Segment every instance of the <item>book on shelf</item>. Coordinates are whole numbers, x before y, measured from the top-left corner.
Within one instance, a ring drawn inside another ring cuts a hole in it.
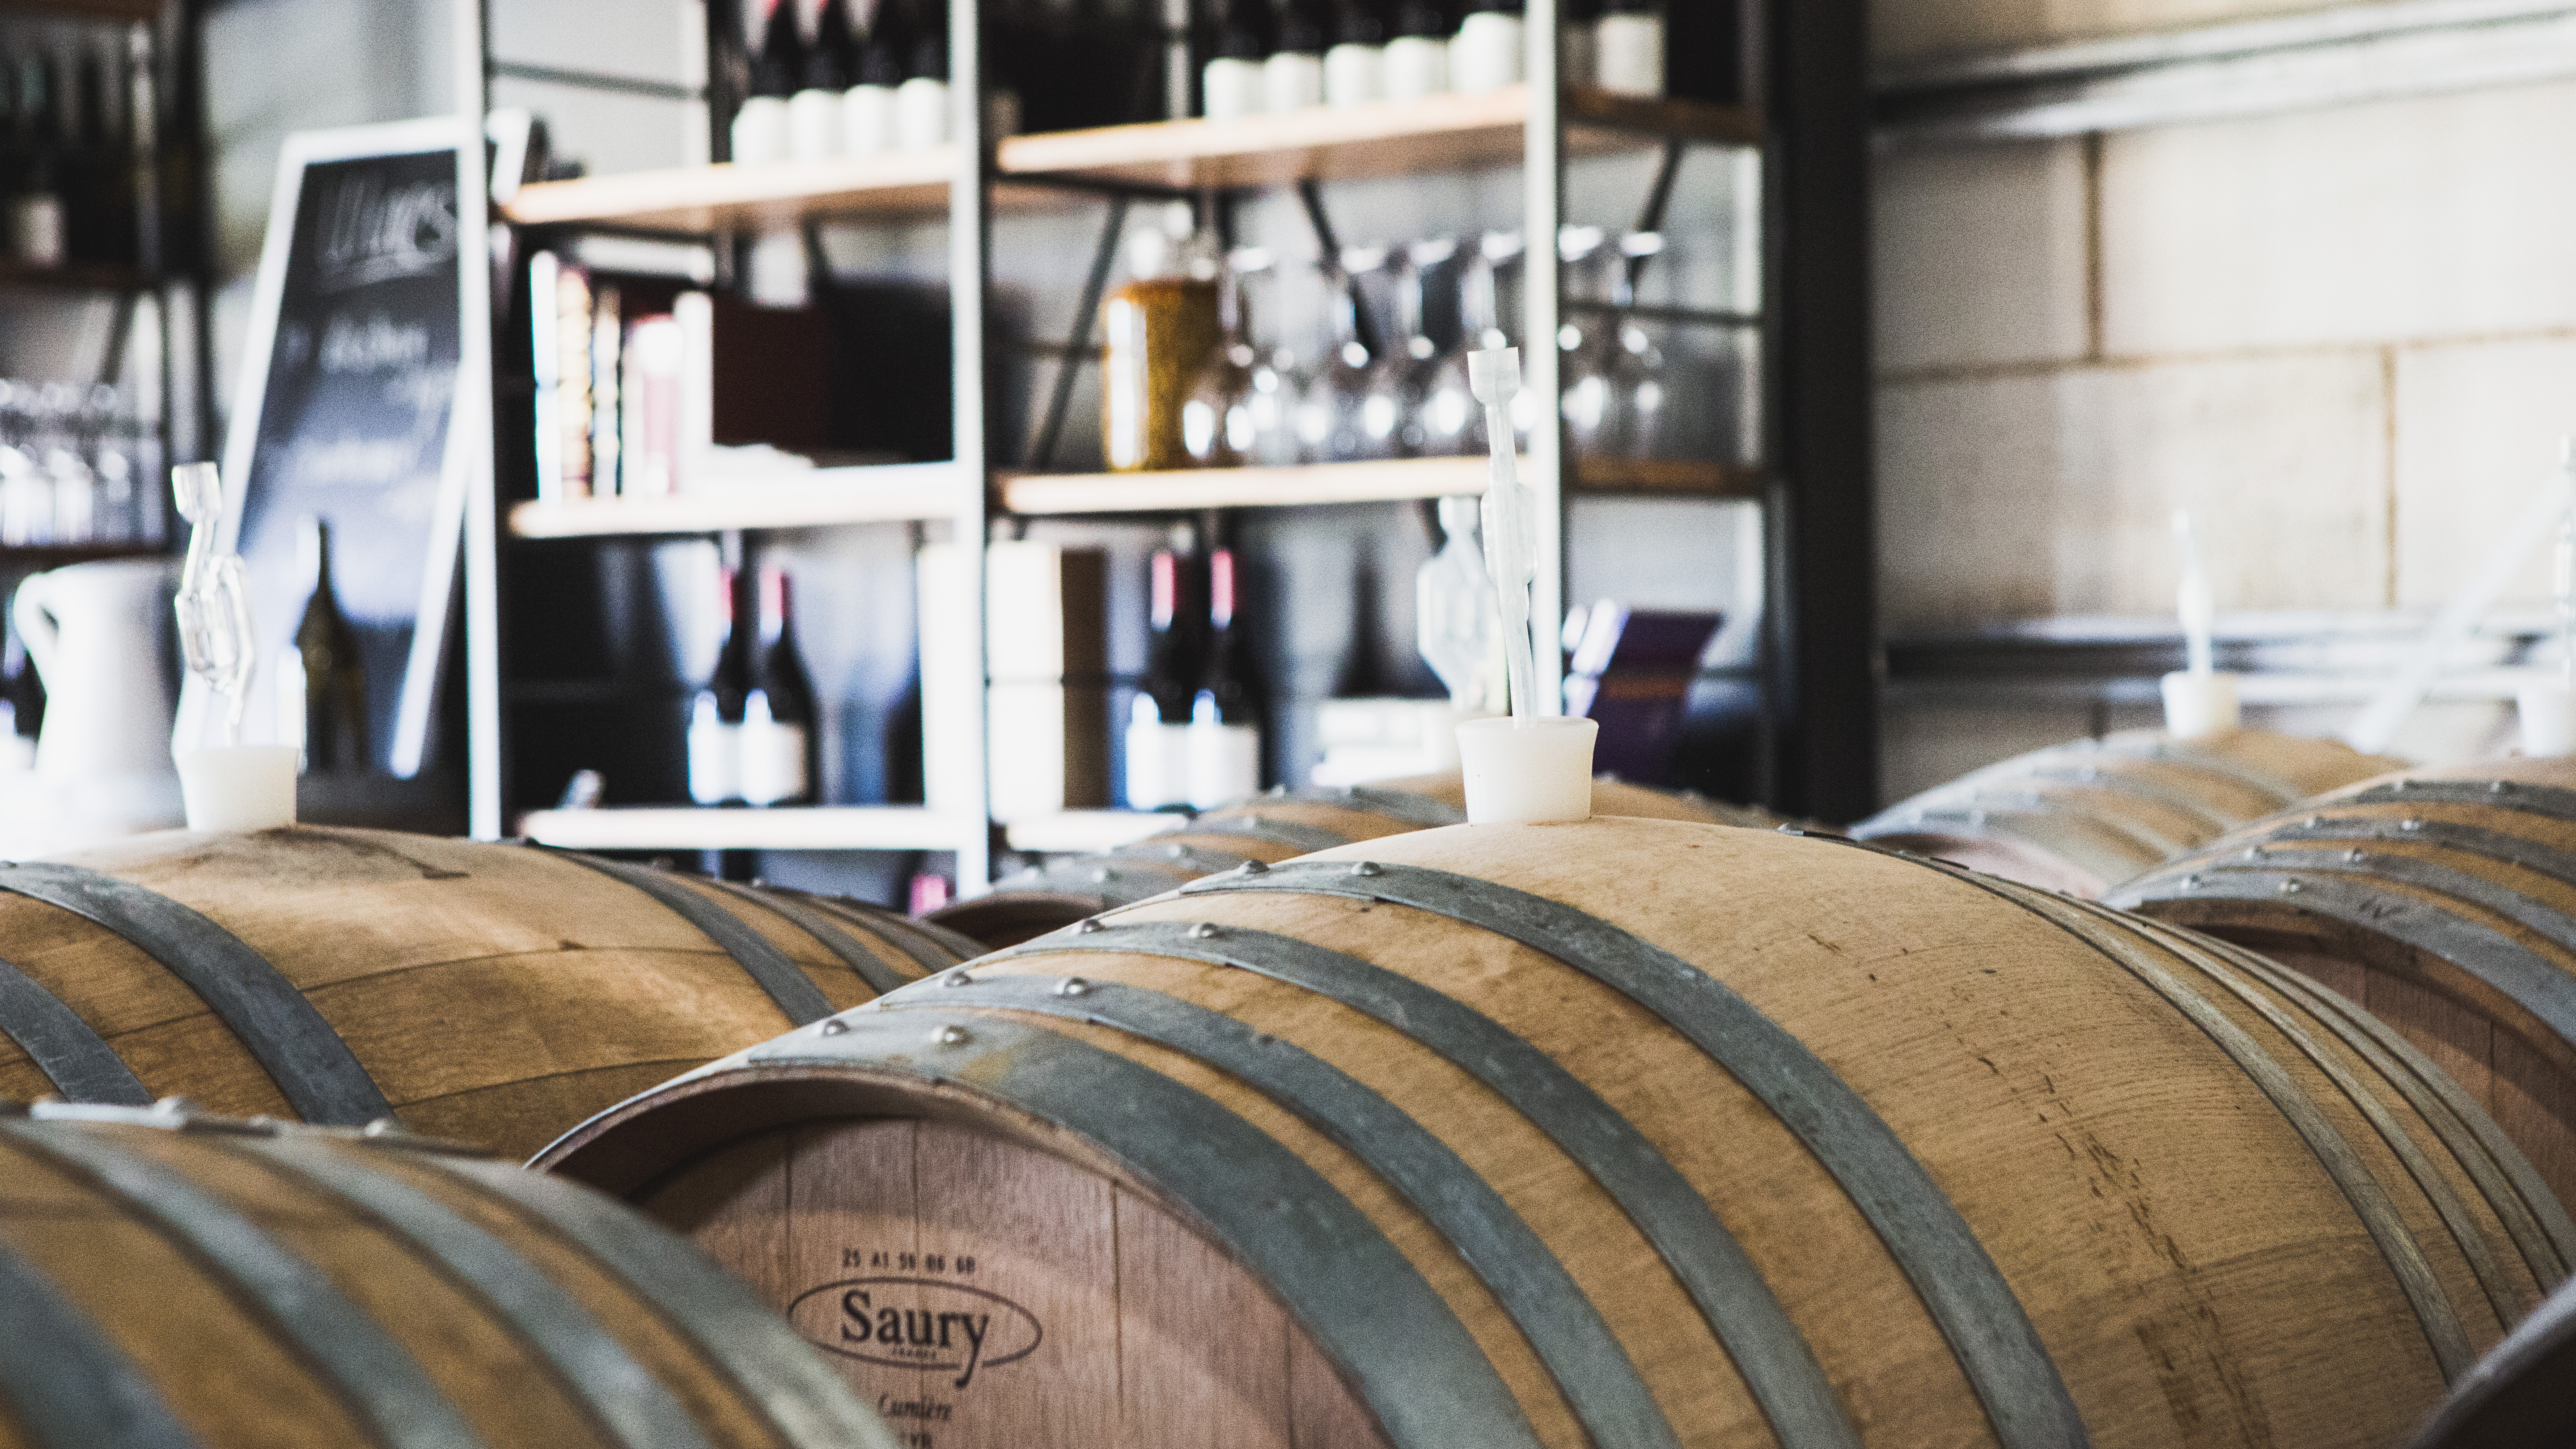
[[[532,373],[535,386],[534,448],[539,501],[661,497],[733,479],[736,448],[813,455],[830,446],[831,347],[828,326],[818,311],[760,308],[660,278],[606,278],[554,252],[540,252],[530,260]]]

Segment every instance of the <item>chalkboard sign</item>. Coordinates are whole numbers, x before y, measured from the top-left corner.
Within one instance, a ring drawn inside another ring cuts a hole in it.
[[[294,134],[286,142],[259,273],[252,322],[224,458],[232,540],[245,561],[260,653],[242,737],[251,742],[279,739],[289,701],[278,680],[312,584],[298,547],[304,517],[330,524],[335,592],[357,635],[367,686],[371,769],[409,779],[426,759],[454,591],[471,452],[455,433],[465,326],[459,211],[460,142],[473,131],[452,119]]]

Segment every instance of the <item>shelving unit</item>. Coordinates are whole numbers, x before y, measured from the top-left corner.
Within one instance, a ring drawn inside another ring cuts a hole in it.
[[[972,816],[945,815],[914,807],[830,807],[751,809],[619,807],[598,809],[532,811],[522,817],[521,833],[532,842],[568,849],[632,851],[821,850],[921,851],[966,849],[985,834],[985,826]]]
[[[720,483],[701,492],[660,497],[517,503],[508,511],[508,533],[522,539],[560,539],[623,536],[700,534],[750,530],[777,530],[948,518],[971,486],[951,464],[937,463],[815,469],[810,475]]]
[[[1574,494],[1760,500],[1776,555],[1794,561],[1775,575],[1765,688],[1774,732],[1800,730],[1817,707],[1848,709],[1869,680],[1866,321],[1859,283],[1866,144],[1819,119],[1860,110],[1859,0],[1743,0],[1743,105],[1632,99],[1556,87],[1556,0],[1530,0],[1528,84],[1500,92],[1223,121],[1183,120],[1026,135],[986,144],[977,0],[950,0],[952,147],[832,162],[713,166],[523,186],[499,218],[542,235],[585,229],[707,237],[723,252],[755,230],[801,229],[812,253],[818,224],[948,221],[954,446],[951,461],[648,499],[509,506],[505,535],[525,542],[814,528],[882,521],[946,522],[951,538],[984,539],[994,518],[1141,515],[1430,499],[1483,492],[1486,461],[1467,457],[1129,475],[999,470],[987,460],[993,210],[1062,206],[1079,199],[1216,198],[1294,184],[1324,234],[1314,183],[1522,167],[1524,236],[1554,237],[1563,221],[1566,159],[1625,152],[1663,157],[1644,227],[1651,230],[1684,149],[1705,144],[1759,151],[1763,170],[1763,308],[1668,319],[1758,332],[1765,425],[1761,463],[1569,461],[1554,429],[1542,429],[1522,469],[1540,504],[1539,617],[1562,612],[1565,501]],[[1163,828],[1153,816],[1089,810],[993,828],[979,796],[964,808],[534,810],[518,826],[548,844],[627,850],[955,849],[962,893],[983,888],[993,850],[1101,849]],[[1828,810],[1833,790],[1867,801],[1875,754],[1847,731],[1837,753],[1793,759],[1770,804]],[[1516,335],[1553,338],[1565,311],[1556,267],[1528,268]],[[975,617],[947,620],[948,638],[981,641],[981,550],[966,549]],[[1525,359],[1526,387],[1548,396],[1558,387],[1556,349],[1536,348]],[[1839,233],[1810,266],[1787,266],[1826,227]],[[720,156],[728,81],[710,70]],[[1542,650],[1543,689],[1554,692],[1555,651]],[[474,747],[496,753],[507,746],[494,725]],[[1839,616],[1804,601],[1829,595],[1849,606]],[[1094,291],[1118,225],[1113,206]]]

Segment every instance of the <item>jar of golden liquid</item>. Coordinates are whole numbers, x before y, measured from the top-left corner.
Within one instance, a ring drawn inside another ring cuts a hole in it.
[[[1160,231],[1146,231],[1130,239],[1130,280],[1105,301],[1102,320],[1105,348],[1102,364],[1104,449],[1109,469],[1126,472],[1194,467],[1184,442],[1183,411],[1196,377],[1221,346],[1219,291],[1212,259],[1201,256],[1203,249]]]

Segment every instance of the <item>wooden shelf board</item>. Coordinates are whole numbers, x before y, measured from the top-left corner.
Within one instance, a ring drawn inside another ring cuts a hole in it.
[[[817,215],[913,216],[945,213],[955,149],[943,146],[926,150],[817,161],[786,161],[753,165],[719,164],[525,184],[505,209],[509,220],[523,224],[607,223],[692,234],[786,226]]]
[[[533,811],[522,817],[519,831],[532,841],[560,848],[602,850],[951,850],[983,830],[982,822],[916,807],[819,807],[756,809],[673,807],[615,807],[598,809]]]
[[[1212,508],[1272,507],[1410,500],[1481,494],[1488,483],[1487,460],[1478,456],[1296,466],[1102,474],[1005,474],[999,481],[999,505],[1012,513],[1039,515],[1193,511]],[[1577,464],[1572,490],[1579,493],[1714,497],[1760,497],[1761,475],[1739,465],[1697,462],[1589,460]]]
[[[152,277],[136,268],[82,264],[53,267],[37,267],[15,262],[0,261],[0,288],[61,290],[124,293],[148,290],[157,285]]]
[[[1006,825],[1006,841],[1011,850],[1032,853],[1104,853],[1183,826],[1188,818],[1177,813],[1122,810],[1074,810],[1011,821]]]
[[[1182,188],[1270,186],[1300,181],[1409,175],[1518,164],[1531,100],[1527,86],[1519,86],[1480,96],[1442,95],[1423,99],[1222,120],[1185,120],[1013,137],[999,147],[998,168],[1003,180],[1057,177]],[[1635,149],[1675,139],[1746,145],[1760,140],[1759,124],[1739,109],[1694,102],[1646,100],[1575,91],[1565,98],[1569,154],[1583,155]]]
[[[773,530],[952,517],[961,501],[955,469],[948,462],[817,469],[809,476],[713,484],[700,491],[663,497],[587,499],[553,503],[521,502],[510,509],[507,526],[514,537],[532,539],[711,533],[736,530]]]
[[[1525,85],[1475,97],[1455,95],[1217,121],[1193,119],[1010,137],[996,148],[999,178],[1034,183],[1056,178],[1182,188],[1270,186],[1298,181],[1409,175],[1518,164],[1531,97]],[[507,205],[507,219],[524,224],[604,223],[693,234],[784,226],[817,216],[920,216],[944,212],[955,161],[951,147],[858,158],[694,167],[528,184]],[[1635,150],[1676,139],[1717,144],[1755,144],[1762,137],[1759,122],[1740,108],[1688,101],[1651,100],[1578,90],[1565,97],[1569,155]]]
[[[1487,467],[1483,458],[1432,458],[1283,467],[1253,467],[1132,473],[1004,475],[1000,480],[1001,505],[1011,512],[1036,515],[1183,511],[1213,508],[1290,506],[1420,499],[1483,492]]]
[[[1760,470],[1740,464],[1698,461],[1589,459],[1578,462],[1571,492],[1589,494],[1758,499],[1763,496],[1765,480]]]
[[[55,545],[0,545],[0,568],[20,567],[42,569],[90,561],[161,557],[167,552],[161,545],[149,543],[91,543]]]
[[[153,22],[162,14],[161,0],[0,0],[0,16],[37,16],[114,21]]]

